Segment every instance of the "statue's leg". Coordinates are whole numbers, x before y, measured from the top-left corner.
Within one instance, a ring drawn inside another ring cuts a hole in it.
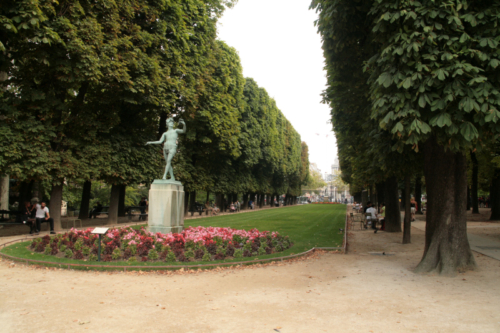
[[[172,150],[174,149],[170,150],[170,153],[168,157],[167,166],[168,168],[166,172],[169,172],[171,177],[170,179],[173,181],[175,181],[175,179],[173,171],[173,167],[171,166],[171,162],[176,153],[176,150]]]
[[[166,176],[168,171],[169,166],[168,155],[168,150],[164,149],[163,152],[166,163],[165,171],[162,179],[165,180],[166,180]]]

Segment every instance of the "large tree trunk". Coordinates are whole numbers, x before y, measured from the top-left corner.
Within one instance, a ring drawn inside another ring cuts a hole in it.
[[[58,231],[62,230],[61,221],[61,207],[62,203],[63,185],[63,181],[61,180],[59,185],[53,185],[51,192],[51,197],[49,205],[49,213],[54,222],[54,231]]]
[[[376,207],[378,212],[379,210],[379,206],[383,203],[385,203],[385,199],[384,195],[385,189],[385,183],[383,182],[376,184],[377,200],[377,205]]]
[[[391,177],[386,180],[385,186],[385,190],[384,194],[386,207],[385,210],[385,232],[401,232],[401,218],[399,198],[398,182],[396,177]]]
[[[403,239],[402,243],[405,244],[410,244],[411,242],[411,206],[410,197],[411,193],[410,184],[411,181],[409,176],[405,176],[405,190],[404,194],[405,198],[405,215],[404,222]]]
[[[476,268],[476,263],[467,239],[466,206],[467,169],[465,156],[461,153],[453,153],[438,144],[434,138],[430,138],[424,145],[424,171],[426,180],[428,201],[426,218],[425,247],[423,257],[416,269],[417,272],[431,272],[435,271],[441,274],[450,275]]]
[[[467,200],[466,209],[468,212],[471,208],[472,204],[470,198],[470,188],[471,187],[467,186]]]
[[[83,220],[84,219],[88,219],[90,207],[91,185],[92,185],[91,181],[85,181],[83,185],[82,198],[81,198],[79,215],[78,218]]]
[[[490,199],[491,213],[490,220],[491,220],[495,221],[500,220],[500,169],[495,169],[493,178],[490,190]]]
[[[368,192],[367,190],[363,190],[362,193],[362,204],[363,210],[366,206],[367,208],[367,204],[369,200],[368,197]]]
[[[22,182],[20,186],[19,195],[19,201],[20,207],[24,207],[24,203],[26,202],[30,202],[32,197],[32,189],[34,184],[34,180],[29,182]]]
[[[472,206],[472,214],[479,214],[478,192],[478,163],[476,155],[474,152],[471,152],[472,168],[472,184],[471,188]]]
[[[9,179],[10,181],[9,175],[5,175],[0,177],[0,210],[9,210]],[[24,203],[20,202],[18,207],[24,207]]]
[[[422,208],[422,204],[421,200],[422,194],[422,183],[421,174],[417,174],[416,178],[415,187],[415,199],[417,203],[416,212],[416,214],[421,215],[423,215]]]
[[[118,210],[120,193],[120,189],[121,185],[115,185],[113,184],[111,189],[110,204],[108,212],[108,219],[107,224],[109,225],[118,224]]]
[[[195,201],[196,203],[196,191],[192,191],[190,194],[189,199],[189,211],[193,213],[192,214],[193,216],[195,211],[196,213]]]
[[[118,216],[120,217],[124,217],[125,215],[125,201],[126,189],[126,185],[120,185],[119,201],[118,210]]]
[[[190,196],[188,191],[185,191],[184,206],[184,215],[186,216],[188,215],[189,207],[189,198]]]

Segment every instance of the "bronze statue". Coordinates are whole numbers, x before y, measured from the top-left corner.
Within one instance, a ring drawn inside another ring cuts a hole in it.
[[[166,164],[165,172],[163,176],[163,180],[166,180],[167,173],[170,173],[170,180],[175,181],[175,179],[171,162],[176,153],[177,147],[177,142],[178,134],[186,133],[186,126],[185,122],[181,119],[179,120],[179,124],[183,124],[183,129],[174,129],[174,121],[172,117],[171,117],[166,120],[166,124],[168,128],[167,132],[163,133],[163,134],[159,141],[147,142],[146,145],[151,144],[161,144],[164,142],[163,152]]]

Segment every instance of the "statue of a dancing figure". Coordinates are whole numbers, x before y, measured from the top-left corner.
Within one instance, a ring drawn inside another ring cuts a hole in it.
[[[175,181],[175,179],[171,162],[176,153],[177,147],[177,142],[178,134],[186,133],[186,127],[185,123],[181,118],[178,123],[183,125],[183,129],[174,129],[174,122],[173,118],[167,118],[166,123],[168,130],[162,136],[159,141],[147,142],[146,145],[151,144],[161,144],[164,142],[163,152],[166,164],[165,172],[163,176],[163,180],[166,180],[167,173],[170,173],[171,179],[169,180]]]

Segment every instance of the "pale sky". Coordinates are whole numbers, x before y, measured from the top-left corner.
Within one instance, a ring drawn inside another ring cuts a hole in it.
[[[314,24],[317,17],[315,11],[309,10],[310,0],[240,0],[234,8],[226,10],[218,25],[219,38],[237,50],[241,59],[244,76],[253,78],[261,88],[265,88],[270,96],[275,99],[279,108],[309,146],[309,158],[311,163],[316,163],[324,175],[325,171],[329,172],[336,156],[336,144],[331,124],[327,123],[330,118],[329,106],[321,104],[321,92],[325,89],[326,79],[324,69],[324,60],[321,45],[321,39]]]

